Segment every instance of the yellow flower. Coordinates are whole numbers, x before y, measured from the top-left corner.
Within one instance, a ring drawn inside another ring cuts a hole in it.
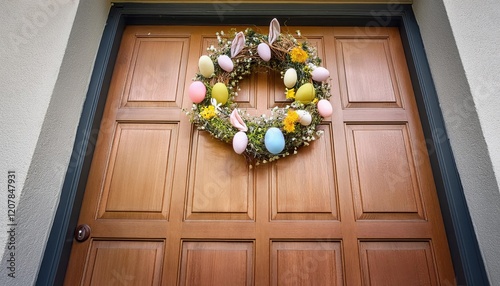
[[[315,105],[319,100],[318,98],[314,98],[314,100],[312,101]]]
[[[292,110],[288,110],[286,118],[286,120],[288,120],[294,123],[298,121],[299,121],[299,115],[296,111]]]
[[[295,92],[293,88],[291,89],[286,89],[286,98],[289,99],[294,99],[295,97]]]
[[[295,130],[295,124],[289,122],[285,122],[284,125],[284,130],[288,133],[294,132]]]
[[[215,107],[213,105],[209,105],[209,106],[203,108],[200,114],[204,119],[208,120],[216,116]]]
[[[299,117],[298,113],[293,110],[288,110],[287,115],[283,121],[284,129],[287,133],[290,133],[295,131],[295,123],[299,121]]]
[[[308,58],[308,54],[300,47],[294,47],[290,52],[291,60],[294,62],[300,63],[304,63]]]

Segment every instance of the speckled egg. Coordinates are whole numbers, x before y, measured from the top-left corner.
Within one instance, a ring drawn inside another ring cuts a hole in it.
[[[299,116],[299,123],[304,126],[308,126],[310,125],[312,121],[312,117],[311,115],[308,111],[302,110],[296,110],[296,112]]]

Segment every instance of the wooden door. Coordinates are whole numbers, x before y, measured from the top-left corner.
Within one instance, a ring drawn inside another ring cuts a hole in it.
[[[381,28],[371,32],[361,28],[300,27],[301,31],[317,49],[323,64],[331,73],[333,115],[320,125],[325,135],[295,155],[270,164],[250,168],[243,157],[234,153],[232,148],[193,128],[183,110],[192,106],[186,92],[197,69],[198,59],[215,40],[215,31],[228,31],[231,27],[128,26],[124,33],[113,76],[79,221],[92,227],[90,239],[74,243],[65,285],[421,285],[454,285],[454,275],[427,153],[399,34],[397,28]],[[277,72],[260,72],[243,81],[238,101],[240,106],[258,115],[277,105],[286,104],[283,85]]]

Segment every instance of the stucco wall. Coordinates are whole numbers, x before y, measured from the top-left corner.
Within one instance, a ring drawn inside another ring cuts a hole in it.
[[[466,199],[491,285],[500,285],[500,207],[500,197],[498,179],[500,171],[500,88],[498,77],[500,70],[500,36],[499,20],[500,2],[493,0],[472,0],[466,1],[444,0],[415,0],[413,6],[421,32],[443,114],[450,141],[462,182]]]
[[[0,246],[5,244],[8,232],[3,229],[7,227],[7,198],[4,191],[6,187],[8,170],[14,170],[16,174],[16,197],[17,211],[15,215],[15,248],[4,252],[3,246],[0,266],[0,285],[32,285],[36,279],[39,266],[50,230],[73,145],[76,131],[97,50],[109,9],[109,2],[100,0],[40,0],[38,1],[1,1],[2,21],[0,33],[3,39],[0,43],[0,94],[2,102],[0,106],[1,131],[0,136],[0,188],[2,192],[0,207]],[[8,277],[7,261],[15,250],[15,278]]]
[[[17,175],[16,202],[18,206],[16,234],[16,280],[8,278],[5,252],[0,263],[0,285],[30,285],[34,282],[57,205],[64,176],[71,153],[76,130],[92,67],[109,8],[108,0],[39,0],[35,1],[1,1],[2,20],[0,34],[4,40],[0,41],[0,147],[0,190],[6,189],[7,170],[15,170]],[[500,248],[498,240],[500,236],[500,225],[497,218],[500,213],[500,195],[497,177],[500,173],[500,113],[496,110],[500,105],[500,86],[496,79],[500,73],[500,25],[497,26],[499,5],[497,0],[414,0],[414,9],[419,23],[453,150],[478,239],[492,285],[500,285]],[[0,205],[0,229],[6,228],[6,198],[2,194]],[[4,244],[8,232],[1,230],[0,245]]]

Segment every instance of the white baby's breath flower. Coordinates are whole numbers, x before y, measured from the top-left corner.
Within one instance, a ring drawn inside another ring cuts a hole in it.
[[[215,98],[212,98],[211,100],[211,104],[215,107],[216,111],[216,113],[220,112],[221,110],[221,103],[218,103]]]

